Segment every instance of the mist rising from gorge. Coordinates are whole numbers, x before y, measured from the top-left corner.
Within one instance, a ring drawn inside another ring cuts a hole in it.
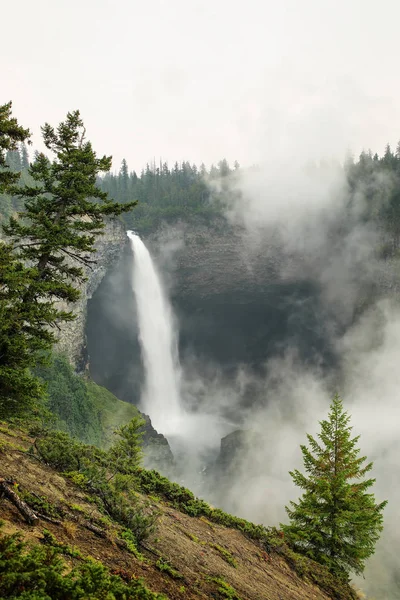
[[[398,444],[396,440],[398,369],[397,331],[400,320],[396,297],[392,292],[397,283],[391,264],[378,256],[383,233],[365,216],[369,202],[362,188],[350,192],[344,171],[337,163],[308,167],[280,162],[232,173],[228,178],[210,182],[212,201],[223,204],[226,222],[223,230],[184,224],[163,228],[145,240],[155,261],[175,315],[182,373],[181,392],[186,411],[197,415],[193,429],[180,437],[192,440],[191,451],[183,449],[187,468],[183,470],[183,483],[232,512],[271,526],[285,520],[285,504],[299,496],[287,471],[301,466],[300,444],[305,442],[305,432],[315,434],[335,391],[343,395],[356,434],[361,434],[360,448],[375,464],[377,500],[390,499],[385,514],[386,528],[375,557],[369,562],[363,587],[383,597],[394,597],[396,573],[395,508],[400,486],[396,478]],[[108,275],[92,301],[88,323],[89,350],[93,375],[120,397],[138,403],[144,381],[138,337],[137,315],[124,281],[133,257],[127,253],[118,271]],[[199,469],[217,453],[220,437],[238,428],[254,432],[253,443],[244,448],[231,475],[209,490],[204,478],[198,476]],[[389,176],[375,176],[385,204],[392,183]],[[100,338],[107,349],[107,362],[97,350]],[[201,424],[201,415],[212,416]]]

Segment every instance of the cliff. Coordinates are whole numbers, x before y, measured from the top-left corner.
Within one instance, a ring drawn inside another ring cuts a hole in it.
[[[79,285],[80,295],[78,302],[74,304],[73,310],[76,316],[75,320],[68,323],[64,323],[58,333],[58,350],[65,354],[78,371],[83,371],[87,366],[88,360],[85,329],[86,325],[88,300],[92,297],[107,272],[113,269],[117,264],[126,243],[126,234],[123,222],[116,220],[109,220],[106,224],[103,234],[98,238],[95,244],[96,250],[95,259],[97,263],[84,269],[86,280]]]

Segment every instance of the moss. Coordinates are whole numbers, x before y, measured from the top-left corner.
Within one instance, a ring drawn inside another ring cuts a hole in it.
[[[83,516],[87,516],[88,513],[87,512],[84,508],[77,504],[71,503],[66,503],[67,507],[74,512],[75,512],[85,515]]]
[[[197,543],[201,543],[200,539],[195,535],[193,534],[189,531],[181,529],[181,531],[183,534],[194,542]]]
[[[164,559],[160,558],[156,563],[156,568],[161,572],[165,573],[171,577],[171,578],[176,580],[183,579],[183,575],[181,574],[175,569],[166,561]]]
[[[241,600],[240,596],[239,596],[234,588],[230,585],[221,577],[213,577],[211,578],[207,578],[207,580],[216,583],[218,586],[217,590],[222,597],[231,600]]]
[[[235,568],[237,568],[237,564],[235,560],[229,551],[221,546],[217,544],[211,543],[209,543],[209,546],[215,549],[221,556],[226,562]]]
[[[16,438],[17,436],[18,438],[17,434],[12,431],[7,427],[4,427],[0,426],[0,432],[10,437]]]

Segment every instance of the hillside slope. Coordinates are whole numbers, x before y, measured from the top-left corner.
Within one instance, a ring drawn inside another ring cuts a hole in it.
[[[146,587],[171,599],[227,598],[233,600],[327,600],[331,598],[346,600],[355,597],[351,589],[335,580],[318,565],[287,550],[282,543],[266,544],[265,540],[252,540],[236,528],[222,526],[213,515],[213,509],[208,507],[208,516],[189,516],[163,494],[163,478],[159,477],[155,486],[157,496],[137,492],[140,501],[146,502],[147,510],[158,514],[155,530],[139,547],[140,553],[127,541],[122,528],[99,508],[96,498],[91,497],[66,477],[26,453],[35,441],[26,434],[12,429],[3,423],[0,428],[0,481],[5,480],[40,516],[35,526],[26,523],[17,508],[6,498],[0,498],[0,519],[4,521],[0,535],[20,532],[29,545],[50,543],[61,548],[68,570],[89,556],[102,563],[125,581],[142,577]],[[148,489],[155,472],[142,472]],[[246,522],[236,519],[240,529]],[[215,511],[220,520],[223,513]]]

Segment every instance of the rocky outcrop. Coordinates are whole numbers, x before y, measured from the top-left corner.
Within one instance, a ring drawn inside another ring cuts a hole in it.
[[[170,475],[173,471],[174,467],[174,458],[167,439],[161,434],[156,431],[152,425],[150,417],[142,413],[141,414],[145,422],[145,423],[142,429],[143,433],[143,467],[150,469],[154,469],[166,475]]]
[[[111,220],[107,222],[103,233],[97,240],[95,244],[96,250],[96,263],[89,268],[85,268],[86,280],[79,285],[80,297],[73,307],[76,317],[73,321],[63,324],[58,334],[58,350],[65,354],[78,371],[83,371],[87,367],[88,359],[86,344],[86,332],[85,334],[88,301],[93,295],[107,272],[116,266],[127,242],[125,228],[122,222],[117,220]],[[71,310],[70,306],[65,309]]]

